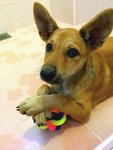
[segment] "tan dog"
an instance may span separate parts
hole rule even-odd
[[[61,29],[57,26],[56,22],[52,19],[47,10],[39,3],[34,3],[34,12],[35,20],[39,33],[41,37],[46,43],[46,51],[44,63],[41,70],[40,75],[42,79],[52,85],[42,85],[38,91],[38,95],[33,97],[29,98],[21,103],[17,108],[21,113],[30,116],[34,116],[37,123],[42,124],[46,124],[47,118],[51,117],[51,112],[48,111],[52,108],[55,108],[62,112],[69,115],[74,119],[83,123],[87,121],[89,117],[90,113],[92,109],[95,105],[113,95],[113,37],[108,37],[112,30],[113,26],[113,9],[108,9],[102,12],[94,18],[79,31],[71,28]]]

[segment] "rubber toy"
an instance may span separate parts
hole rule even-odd
[[[48,120],[46,125],[37,126],[39,127],[39,128],[43,130],[46,129],[50,130],[51,131],[60,130],[62,126],[65,122],[67,117],[66,116],[64,113],[60,112],[59,113],[56,109],[52,109],[51,112],[54,113],[54,117],[52,119]]]

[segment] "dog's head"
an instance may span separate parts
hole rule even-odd
[[[113,24],[113,9],[109,9],[104,11],[97,16],[87,24],[78,31],[76,29],[68,28],[60,29],[57,25],[56,23],[45,8],[40,4],[35,2],[34,7],[34,14],[35,20],[39,33],[40,37],[46,42],[46,50],[44,64],[42,67],[40,74],[41,78],[45,81],[52,84],[59,84],[61,83],[67,78],[81,70],[82,66],[83,68],[89,56],[91,51],[96,49],[100,47],[108,36],[112,30]]]

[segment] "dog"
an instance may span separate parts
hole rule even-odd
[[[108,37],[112,31],[113,25],[113,9],[111,8],[103,11],[82,27],[79,31],[75,29],[71,28],[67,28],[61,29],[50,15],[46,9],[39,3],[34,3],[34,16],[37,28],[38,28],[39,34],[42,39],[46,44],[46,50],[45,54],[44,63],[41,69],[40,74],[41,79],[48,83],[41,86],[38,91],[36,96],[28,98],[22,102],[17,106],[17,110],[22,114],[26,114],[28,116],[35,116],[35,120],[38,125],[46,124],[47,120],[52,117],[51,109],[54,108],[61,112],[63,112],[68,115],[73,119],[79,121],[77,122],[85,123],[89,120],[91,111],[95,105],[103,101],[109,97],[113,95],[113,37]]]

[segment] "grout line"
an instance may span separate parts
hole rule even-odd
[[[104,141],[91,129],[87,124],[83,125],[86,126],[97,138],[102,142]]]
[[[100,144],[93,150],[101,150],[106,147],[106,146],[110,144],[111,141],[112,143],[113,139],[113,134],[112,134]],[[113,147],[110,149],[111,150],[113,149]]]
[[[75,0],[73,2],[73,25],[76,26],[76,4]]]

